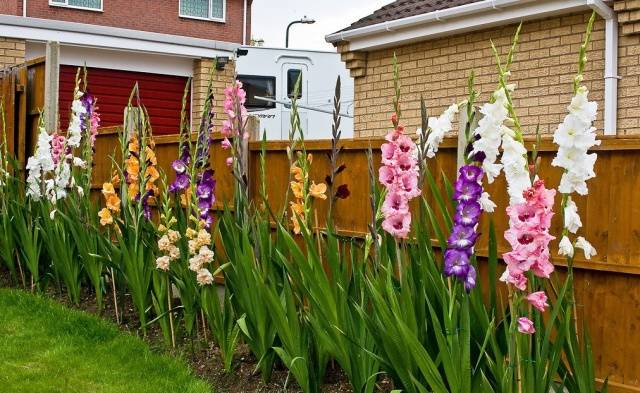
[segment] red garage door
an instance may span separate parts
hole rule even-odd
[[[98,110],[101,117],[101,126],[122,125],[124,109],[127,105],[132,88],[138,82],[142,104],[146,107],[149,114],[152,128],[155,135],[175,134],[179,132],[182,98],[188,78],[185,77],[95,68],[88,68],[88,82],[89,90],[97,99]],[[77,66],[62,65],[60,69],[59,102],[61,128],[66,129],[68,125],[69,111],[73,95]],[[189,109],[190,97],[187,102]]]

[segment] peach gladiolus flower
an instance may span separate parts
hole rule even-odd
[[[309,189],[310,194],[315,198],[323,199],[327,199],[326,193],[327,187],[325,183],[314,184],[316,182],[312,182]]]
[[[115,213],[119,213],[120,211],[120,205],[121,201],[119,197],[114,193],[107,196],[106,197],[106,205],[107,209]]]
[[[110,211],[106,208],[104,208],[99,211],[98,215],[100,218],[100,224],[103,226],[109,225],[113,223],[113,217]]]
[[[290,185],[291,185],[291,189],[296,199],[302,199],[303,197],[303,184],[299,182],[292,181]]]
[[[103,184],[102,191],[103,195],[107,196],[115,193],[114,185],[111,183],[108,182]]]
[[[294,175],[295,180],[299,181],[299,182],[303,181],[303,172],[301,168],[294,163],[291,168],[290,172]]]

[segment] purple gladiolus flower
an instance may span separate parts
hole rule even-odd
[[[461,279],[466,278],[470,265],[469,260],[469,256],[466,251],[463,251],[455,249],[450,249],[445,252],[444,269],[444,273],[446,277],[455,276]]]
[[[469,201],[478,200],[482,193],[482,186],[476,181],[472,182],[464,180],[463,178],[459,178],[455,184],[455,188],[454,199],[461,201]]]
[[[461,202],[457,205],[456,210],[456,214],[454,218],[454,222],[467,226],[474,226],[477,224],[482,211],[481,207],[479,203],[475,201],[471,201],[467,202]]]
[[[187,171],[187,164],[181,159],[177,159],[179,160],[174,160],[171,165],[172,168],[178,175],[183,174]]]
[[[210,210],[215,200],[215,194],[216,180],[213,178],[214,170],[208,169],[198,176],[196,190],[196,194],[198,198],[198,209],[200,213],[200,219],[204,220],[206,228],[209,228],[213,221]]]
[[[455,224],[453,228],[451,235],[448,241],[448,246],[451,248],[455,248],[461,250],[470,250],[475,243],[477,239],[478,235],[475,231],[473,227],[463,226],[464,225]]]
[[[185,173],[184,173],[177,175],[175,179],[170,185],[168,189],[169,193],[181,192],[187,189],[190,185],[190,180],[189,176]]]
[[[184,144],[182,147],[182,150],[180,156],[180,160],[184,162],[187,165],[189,165],[191,161],[191,158],[189,146],[188,144]]]
[[[462,179],[467,182],[472,182],[477,183],[481,179],[483,175],[483,171],[480,167],[473,165],[465,165],[460,168],[459,173],[459,179]]]
[[[200,211],[201,217],[202,218],[206,218],[212,205],[212,201],[208,198],[198,199],[198,207]]]
[[[152,190],[148,190],[150,191],[145,192],[143,196],[141,201],[143,209],[143,213],[144,217],[148,220],[151,220],[151,208],[148,202],[150,197],[154,194]]]
[[[464,279],[464,287],[468,294],[469,291],[474,288],[476,284],[476,270],[473,265],[469,264],[468,267],[468,271],[466,276]]]

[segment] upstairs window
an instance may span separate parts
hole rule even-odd
[[[103,0],[49,0],[49,4],[55,6],[83,9],[88,10],[99,11],[103,11]]]
[[[217,21],[225,21],[226,4],[226,0],[179,0],[179,13],[180,17]]]

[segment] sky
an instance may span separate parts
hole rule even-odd
[[[305,16],[316,20],[316,24],[298,24],[291,26],[289,48],[335,51],[333,46],[325,42],[325,35],[338,31],[359,19],[370,14],[381,7],[393,1],[391,0],[254,0],[252,8],[252,36],[256,39],[263,39],[265,47],[284,47],[286,28],[291,21],[298,20]]]

